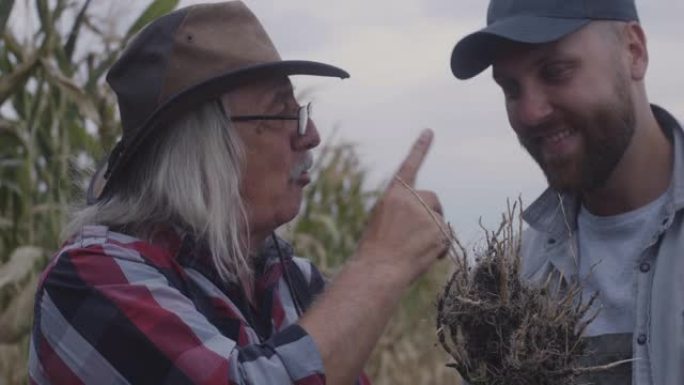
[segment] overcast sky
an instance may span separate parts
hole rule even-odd
[[[528,205],[545,188],[545,179],[537,167],[520,147],[507,122],[501,94],[491,79],[490,70],[469,81],[459,81],[452,76],[449,66],[450,53],[456,40],[484,25],[487,0],[244,0],[264,25],[284,58],[317,60],[340,66],[351,73],[351,78],[343,81],[329,80],[313,82],[316,121],[325,141],[337,126],[337,138],[356,143],[363,162],[370,172],[370,186],[378,185],[389,178],[422,128],[433,128],[436,136],[432,150],[419,176],[418,188],[434,190],[439,194],[448,220],[452,223],[462,241],[470,243],[482,236],[478,226],[479,217],[489,228],[497,224],[508,197],[515,198],[520,195]],[[684,11],[684,0],[637,0],[643,25],[647,33],[651,59],[647,84],[651,101],[662,105],[680,117],[684,116],[683,76],[684,58],[681,41],[684,31],[680,19]],[[117,2],[93,3],[98,7],[109,8],[117,17],[123,14],[137,15],[149,1],[130,0]],[[309,89],[312,83],[299,77],[294,84]],[[181,0],[181,6],[200,1]]]
[[[419,177],[418,188],[434,189],[441,197],[446,216],[464,242],[471,243],[482,235],[477,226],[479,218],[489,227],[497,224],[507,198],[521,195],[526,203],[531,203],[546,186],[544,176],[518,143],[507,122],[501,94],[491,79],[490,70],[469,81],[459,81],[452,76],[449,66],[450,53],[456,40],[484,25],[487,0],[354,0],[338,1],[316,0],[245,0],[247,4],[261,20],[284,58],[319,60],[340,66],[351,73],[351,78],[343,81],[316,82],[316,121],[324,139],[338,126],[337,137],[357,143],[364,164],[371,170],[371,182],[376,184],[388,179],[421,129],[428,126],[435,131],[435,143]],[[667,108],[680,117],[684,116],[683,68],[684,60],[681,38],[684,33],[680,18],[684,11],[684,0],[642,0],[637,2],[643,24],[648,36],[651,60],[647,82],[651,100]],[[193,2],[184,0],[183,5]]]

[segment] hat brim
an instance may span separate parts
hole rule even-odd
[[[137,153],[139,148],[145,140],[155,133],[167,123],[177,117],[201,105],[206,101],[216,98],[225,93],[246,84],[257,81],[264,77],[302,75],[333,77],[344,79],[350,77],[349,73],[342,69],[328,64],[312,61],[287,60],[275,62],[262,63],[227,72],[192,86],[172,96],[155,110],[142,126],[136,129],[137,135],[122,145],[123,150],[113,166],[109,166],[110,159],[101,163],[91,180],[86,195],[87,204],[93,204],[102,198],[113,180],[119,178],[133,154]],[[109,177],[105,176],[109,167]]]
[[[540,16],[521,15],[500,20],[479,31],[471,34],[460,40],[453,49],[451,57],[451,66],[452,72],[458,79],[468,79],[484,71],[493,61],[500,46],[508,42],[513,42],[533,44],[541,44],[555,41],[579,29],[589,23],[589,19],[544,17]]]

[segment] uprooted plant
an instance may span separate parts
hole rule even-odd
[[[471,385],[522,385],[526,384],[545,385],[574,385],[580,374],[608,369],[624,362],[619,362],[599,367],[582,367],[579,360],[589,353],[582,338],[583,331],[598,313],[591,310],[596,294],[586,301],[582,301],[582,289],[579,284],[563,283],[562,277],[551,276],[541,285],[535,286],[520,279],[521,259],[520,247],[522,226],[520,201],[509,206],[497,231],[486,231],[486,245],[471,262],[465,250],[453,235],[454,244],[461,250],[453,250],[455,269],[438,300],[437,334],[440,343],[455,361],[447,365],[455,368]]]

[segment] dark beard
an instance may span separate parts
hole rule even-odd
[[[533,138],[519,138],[520,142],[544,171],[546,177],[550,187],[561,192],[572,193],[589,192],[603,187],[621,159],[630,143],[634,133],[636,120],[631,97],[626,79],[617,74],[615,88],[615,97],[612,102],[597,107],[588,114],[564,113],[559,111],[559,119],[555,119],[541,127],[530,129],[530,133],[553,129],[562,124],[566,124],[583,138],[581,152],[571,159],[564,158],[547,160],[542,156],[541,141]]]

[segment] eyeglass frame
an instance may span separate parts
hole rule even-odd
[[[233,122],[241,122],[259,120],[298,120],[298,125],[297,132],[299,136],[303,136],[306,134],[308,126],[308,122],[311,117],[312,111],[312,103],[310,102],[303,106],[299,106],[297,112],[297,116],[279,115],[243,115],[231,116],[230,119]]]

